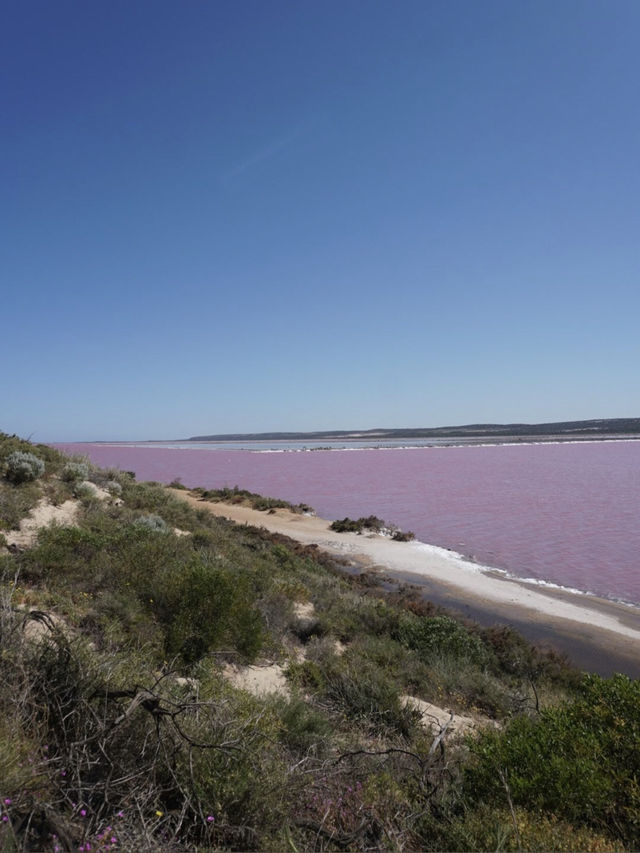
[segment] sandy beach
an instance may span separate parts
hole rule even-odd
[[[426,597],[486,624],[511,624],[531,639],[550,645],[565,653],[582,667],[606,674],[617,670],[640,678],[640,608],[508,577],[501,573],[475,564],[445,549],[419,542],[397,542],[378,534],[337,533],[330,530],[330,522],[318,517],[298,514],[282,509],[267,513],[239,505],[206,502],[181,490],[171,490],[176,496],[199,508],[241,524],[247,524],[288,536],[306,545],[315,545],[332,555],[348,560],[354,565],[422,588]]]

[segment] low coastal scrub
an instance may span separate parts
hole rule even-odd
[[[355,520],[348,517],[342,519],[336,520],[330,525],[330,529],[336,532],[353,532],[361,534],[365,531],[377,533],[388,533],[394,541],[399,541],[404,542],[411,541],[415,538],[415,534],[409,531],[405,532],[393,525],[388,524],[378,517],[372,515],[367,517],[361,517]]]
[[[6,457],[4,467],[4,476],[9,482],[17,485],[35,480],[43,475],[45,468],[44,461],[34,454],[29,452],[14,451]]]
[[[313,509],[305,503],[293,504],[284,500],[260,495],[240,488],[236,484],[233,488],[225,487],[218,489],[206,489],[199,487],[192,490],[194,494],[198,495],[203,501],[220,502],[246,506],[261,511],[267,511],[282,508],[295,513],[313,513]],[[184,488],[179,482],[176,488]]]
[[[571,702],[544,709],[535,717],[519,716],[513,719],[502,732],[485,732],[471,744],[472,761],[465,769],[463,785],[467,797],[477,803],[504,804],[507,793],[514,805],[532,808],[543,813],[550,813],[570,823],[584,823],[600,833],[614,827],[620,838],[637,850],[640,842],[640,683],[618,674],[609,680],[589,675],[581,684],[578,698]]]
[[[162,486],[89,466],[87,478],[114,496],[79,502],[72,524],[43,527],[31,545],[0,553],[0,849],[13,851],[148,850],[166,853],[218,850],[330,851],[405,850],[635,850],[640,846],[640,697],[638,681],[583,676],[557,655],[534,648],[509,628],[480,629],[425,601],[409,586],[388,590],[371,574],[351,575],[327,555],[261,529],[233,525],[203,508],[195,509]],[[0,510],[19,524],[33,500],[72,501],[74,482],[62,474],[70,461],[58,453],[0,434],[0,463],[13,451],[36,454],[46,463],[42,476],[27,483],[0,481]],[[258,696],[231,675],[262,675],[276,667],[286,688]],[[466,717],[465,733],[455,734],[449,711]],[[423,707],[441,709],[431,729]],[[11,530],[3,515],[0,529]]]

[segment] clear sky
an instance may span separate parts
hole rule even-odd
[[[539,421],[640,415],[640,3],[636,0],[304,0],[8,0],[0,29],[1,108],[0,429],[40,440],[173,438],[219,432],[423,426],[476,422]]]

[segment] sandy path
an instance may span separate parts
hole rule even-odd
[[[450,593],[456,600],[484,608],[490,607],[504,621],[511,619],[547,623],[595,644],[615,642],[616,652],[630,656],[640,654],[640,608],[611,602],[592,596],[581,595],[507,578],[502,574],[481,568],[444,549],[418,542],[396,542],[376,534],[335,533],[329,529],[330,522],[320,518],[296,514],[282,509],[270,514],[242,506],[202,501],[181,490],[170,490],[178,497],[199,508],[242,524],[248,524],[286,535],[304,544],[314,544],[330,553],[391,574],[427,579]]]

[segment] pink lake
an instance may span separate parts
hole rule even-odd
[[[426,447],[413,449],[294,452],[268,452],[145,445],[58,444],[59,449],[88,456],[95,464],[135,471],[137,478],[169,482],[178,478],[187,486],[221,487],[235,485],[263,494],[312,505],[320,516],[332,519],[374,514],[415,533],[419,540],[453,549],[481,563],[527,577],[640,604],[640,441],[578,443],[451,447]]]

